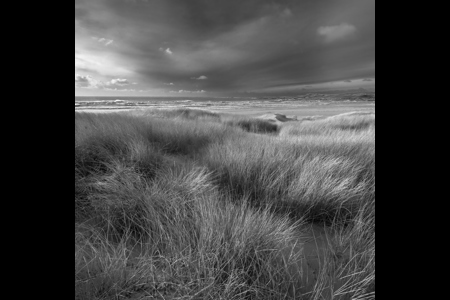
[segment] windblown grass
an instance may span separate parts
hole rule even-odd
[[[375,131],[375,113],[354,113],[352,114],[344,114],[320,120],[312,121],[305,121],[301,123],[301,126],[293,125],[284,126],[281,135],[295,135],[299,136],[308,135],[319,135],[323,136],[330,135],[334,135],[338,132],[341,133],[347,131],[347,134],[366,134],[366,131]]]
[[[297,214],[304,217],[308,217],[313,221],[321,221],[332,222],[338,220],[352,219],[364,204],[373,200],[375,180],[373,133],[368,131],[363,135],[352,135],[337,132],[335,136],[328,138],[324,136],[314,136],[288,137],[284,135],[277,137],[260,137],[252,136],[245,139],[231,140],[211,145],[204,159],[206,164],[215,171],[220,180],[220,184],[237,196],[249,195],[256,205],[272,205],[279,208],[286,207],[291,214]]]
[[[280,127],[263,120],[224,117],[218,114],[189,110],[140,113],[139,115],[75,113],[75,214],[76,218],[75,277],[76,299],[124,299],[149,296],[159,299],[347,299],[374,294],[375,284],[375,121],[372,115],[347,115],[314,122],[299,122]],[[302,234],[307,222],[326,226],[328,242],[314,285],[305,283],[306,275],[300,271],[302,263]]]
[[[283,260],[282,252],[295,242],[295,226],[289,219],[275,217],[267,211],[256,211],[243,203],[238,206],[225,202],[211,184],[206,169],[163,170],[152,180],[145,180],[132,170],[115,166],[110,175],[100,177],[91,190],[92,217],[88,222],[96,225],[89,237],[76,242],[76,291],[81,299],[115,299],[121,295],[162,292],[174,296],[202,296],[207,299],[253,298],[265,298],[285,294],[296,285],[284,262],[294,261],[295,256]],[[138,258],[133,257],[132,248],[141,247]],[[153,282],[148,282],[149,278],[153,278]]]

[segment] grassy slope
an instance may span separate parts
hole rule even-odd
[[[75,276],[76,298],[81,299],[123,299],[145,295],[169,299],[317,299],[323,298],[348,299],[362,293],[374,292],[375,240],[375,155],[374,151],[375,119],[373,115],[348,115],[320,121],[287,124],[279,128],[266,121],[228,117],[196,110],[175,110],[135,115],[75,113],[75,213],[76,219]],[[305,283],[305,275],[300,272],[302,248],[299,238],[306,223],[324,224],[328,233],[328,243],[318,278],[312,285]]]

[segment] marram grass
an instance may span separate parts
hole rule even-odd
[[[108,114],[75,113],[75,299],[178,299],[359,299],[373,299],[375,292],[375,116],[370,114],[345,115],[316,121],[290,122],[280,126],[262,120],[235,118],[197,110],[147,111],[133,115],[124,113]],[[319,269],[311,280],[305,270],[304,250],[309,224],[324,227],[326,235],[325,249],[319,262]]]

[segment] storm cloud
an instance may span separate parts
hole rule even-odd
[[[218,95],[252,91],[268,91],[272,89],[282,92],[284,87],[289,88],[321,83],[375,78],[375,0],[345,0],[182,0],[75,0],[75,73],[81,78],[89,78],[93,84],[76,82],[76,93],[87,86],[95,88],[95,82],[111,82],[115,79],[123,78],[136,83],[136,89],[148,91],[150,96],[174,92],[169,83],[177,86],[177,93],[200,92],[204,94]],[[115,84],[119,90],[126,85]]]

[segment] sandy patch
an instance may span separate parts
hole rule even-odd
[[[280,114],[274,113],[276,114],[267,114],[257,117],[257,118],[265,120],[267,120],[274,123],[279,124],[286,122],[293,121],[298,121],[298,117],[294,115],[292,116],[285,116],[287,115]]]

